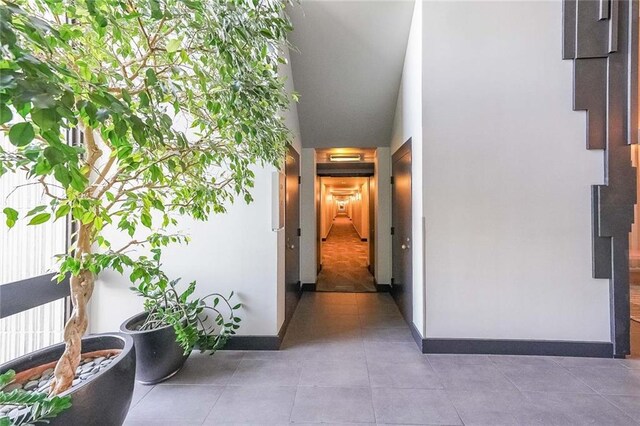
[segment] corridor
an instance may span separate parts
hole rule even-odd
[[[322,242],[322,269],[318,276],[316,290],[321,291],[356,292],[376,292],[373,277],[367,268],[368,250],[368,243],[361,240],[349,218],[344,214],[338,214],[335,219],[326,241]]]
[[[524,356],[448,355],[423,355],[419,351],[391,296],[384,293],[330,293],[308,292],[303,294],[292,320],[280,351],[220,351],[213,356],[192,354],[184,369],[168,382],[152,387],[137,386],[126,426],[140,425],[287,424],[291,423],[461,425],[640,425],[640,360],[597,359]]]

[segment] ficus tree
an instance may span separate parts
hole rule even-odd
[[[291,136],[281,115],[295,95],[286,93],[284,82],[278,73],[291,24],[286,14],[284,0],[0,0],[0,134],[6,141],[0,145],[0,174],[25,173],[29,184],[42,186],[42,202],[23,216],[11,206],[11,197],[2,198],[6,223],[11,227],[20,219],[37,226],[69,216],[76,227],[72,246],[60,258],[59,279],[69,274],[73,312],[64,329],[65,351],[57,364],[51,392],[56,395],[70,387],[81,356],[81,339],[87,328],[87,305],[97,276],[102,270],[131,271],[132,281],[149,279],[148,258],[136,254],[136,247],[154,251],[186,238],[171,231],[183,215],[205,221],[210,214],[224,212],[226,205],[239,197],[250,203],[253,180],[252,165],[258,163],[280,164]],[[129,236],[128,243],[115,248],[109,240],[116,230]]]

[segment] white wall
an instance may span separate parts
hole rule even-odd
[[[591,216],[590,185],[602,182],[603,152],[585,150],[585,112],[572,112],[572,63],[561,59],[562,4],[560,0],[549,2],[424,2],[423,76],[424,206],[426,221],[426,333],[427,337],[531,339],[610,341],[608,281],[591,279]]]
[[[200,222],[185,218],[180,221],[180,228],[193,239],[189,245],[174,245],[164,250],[164,267],[170,277],[182,277],[185,283],[195,279],[198,283],[197,294],[204,295],[215,291],[228,295],[233,289],[244,306],[239,315],[243,320],[238,335],[276,335],[284,320],[284,295],[285,289],[284,266],[284,230],[275,232],[271,230],[272,188],[272,174],[276,169],[271,166],[253,168],[255,175],[255,187],[251,190],[255,202],[248,205],[241,200],[228,208],[227,214],[211,216],[208,222]],[[142,310],[142,300],[130,292],[128,278],[112,272],[105,272],[100,276],[92,298],[90,329],[93,333],[117,330],[122,320]],[[301,144],[296,105],[292,104],[290,110],[284,113],[286,122],[293,135],[293,145],[297,152],[301,152]],[[287,81],[287,91],[293,91],[293,82],[289,65],[283,65],[280,72]]]
[[[315,192],[317,184],[316,173],[315,149],[311,148],[302,149],[301,171],[302,179],[300,199],[301,199],[301,248],[300,252],[301,274],[301,283],[315,283],[317,278],[316,252],[317,248],[316,233],[317,235],[316,197]]]
[[[391,191],[390,178],[391,174],[390,167],[391,163],[390,156],[390,149],[381,147],[376,149],[375,161],[374,159],[376,173],[375,178],[375,191],[374,206],[376,213],[376,245],[375,278],[377,283],[382,284],[390,284],[392,271],[391,266],[391,236],[390,232],[391,224]]]
[[[422,146],[423,142],[422,127],[422,36],[423,21],[422,14],[423,5],[421,1],[416,1],[412,20],[395,115],[391,143],[391,153],[395,152],[400,146],[410,138],[412,139],[412,213],[413,303],[413,322],[416,328],[424,335],[424,299],[422,221],[423,213],[421,180],[422,172]]]

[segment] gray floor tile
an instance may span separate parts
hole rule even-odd
[[[633,396],[628,396],[608,395],[604,397],[614,405],[620,409],[626,414],[640,424],[640,398]]]
[[[461,425],[462,423],[452,403],[444,391],[420,389],[391,389],[380,388],[372,390],[374,407],[377,423],[386,423],[415,424],[428,425]]]
[[[308,361],[303,364],[299,384],[302,386],[325,386],[348,387],[369,387],[369,374],[366,361],[365,359],[357,360],[349,359],[345,360],[325,359],[324,360]]]
[[[206,419],[204,424],[209,425],[227,423],[281,424],[289,422],[297,387],[281,387],[227,386],[219,397],[217,402]]]
[[[470,365],[443,364],[432,366],[446,389],[459,390],[500,391],[511,391],[517,389],[494,365]]]
[[[551,368],[529,365],[523,366],[504,366],[500,368],[503,374],[521,391],[565,392],[578,393],[595,393],[592,389],[581,381],[576,378],[566,370],[560,367]]]
[[[250,385],[259,386],[297,386],[301,369],[299,364],[286,361],[272,360],[242,360],[242,361],[228,383],[231,385],[237,385],[246,386]]]
[[[443,389],[443,384],[426,359],[410,362],[394,363],[390,363],[373,360],[368,361],[369,376],[372,387],[385,388],[401,388],[424,389]]]
[[[132,400],[130,407],[132,408],[141,400],[152,390],[154,386],[150,386],[142,385],[136,382],[134,388],[134,390]]]
[[[363,327],[400,327],[407,326],[406,322],[400,313],[398,312],[394,314],[385,314],[375,313],[371,312],[373,313],[359,314],[360,325]]]
[[[209,355],[197,353],[192,354],[187,360],[183,369],[165,383],[176,384],[196,384],[225,385],[233,375],[239,364],[242,358],[242,354],[230,351],[218,351],[213,355]]]
[[[523,392],[527,402],[525,410],[518,414],[518,419],[521,424],[530,425],[558,426],[591,424],[596,425],[637,425],[634,421],[620,410],[599,395],[572,394],[567,393],[533,392]]]
[[[552,357],[532,356],[508,355],[492,355],[488,358],[499,368],[505,366],[525,366],[548,367],[558,367],[558,365]]]
[[[365,349],[360,339],[356,340],[341,340],[329,338],[324,338],[297,344],[290,347],[291,352],[296,354],[300,359],[307,361],[333,359],[334,360],[365,360]]]
[[[568,368],[577,367],[606,368],[626,368],[623,364],[620,359],[600,358],[578,357],[554,357],[554,359],[560,366]]]
[[[629,359],[619,360],[622,365],[627,368],[632,369],[640,369],[640,358],[636,358],[632,359]]]
[[[627,369],[589,368],[569,368],[568,370],[576,377],[584,382],[598,393],[609,395],[624,395],[640,397],[640,370]]]
[[[426,358],[420,351],[414,342],[370,342],[364,341],[364,347],[368,362],[370,361],[386,362],[390,364],[408,362],[415,362]]]
[[[313,423],[338,422],[354,423],[361,422],[375,422],[374,418],[370,388],[322,387],[307,387],[299,386],[297,392],[291,418],[292,422],[309,422]]]
[[[465,425],[480,425],[503,426],[520,424],[519,423],[517,414],[523,412],[526,403],[524,398],[519,391],[503,392],[459,391],[447,391],[448,395],[456,408],[458,413]]]
[[[365,341],[394,342],[402,342],[415,343],[412,335],[408,327],[405,326],[401,327],[382,327],[384,328],[379,327],[363,328],[362,335]]]
[[[456,354],[430,354],[426,356],[431,364],[445,364],[468,365],[493,365],[488,355],[478,355]]]
[[[168,422],[175,421],[181,421],[185,423],[194,422],[203,422],[216,402],[222,391],[222,387],[203,385],[194,386],[188,385],[167,385],[163,384],[155,386],[130,412],[128,420],[135,421],[139,420]]]
[[[151,422],[148,420],[131,420],[127,419],[122,426],[148,426],[152,425],[156,426],[201,426],[203,422],[186,422],[182,420],[168,421],[158,420],[154,420]]]

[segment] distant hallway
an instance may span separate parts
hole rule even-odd
[[[368,250],[368,242],[362,242],[349,218],[345,215],[337,215],[326,241],[322,243],[322,269],[318,277],[316,291],[359,292],[376,292],[373,277],[367,268]]]

